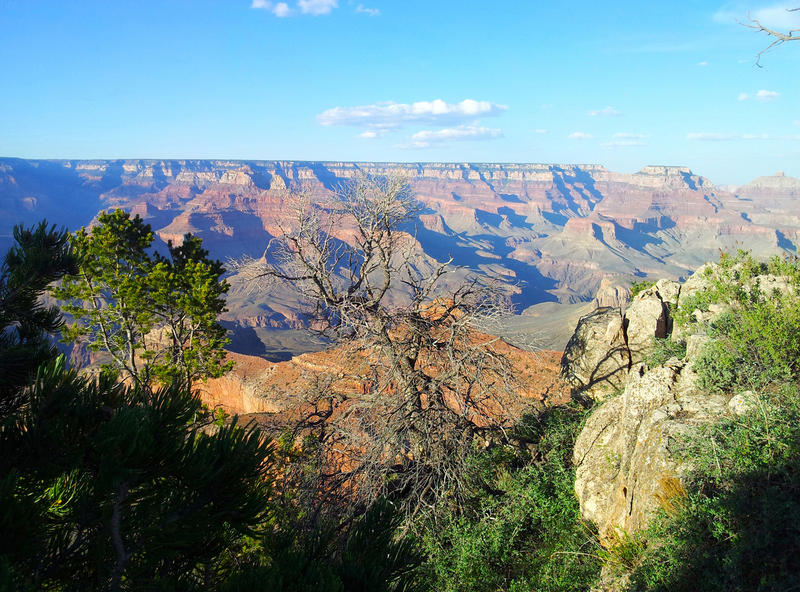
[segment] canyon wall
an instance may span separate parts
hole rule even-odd
[[[758,255],[796,251],[800,241],[800,180],[780,174],[760,178],[731,192],[720,188],[685,167],[649,166],[634,174],[616,173],[594,164],[353,163],[335,162],[188,160],[79,160],[43,161],[0,158],[0,248],[8,248],[13,223],[30,224],[43,218],[74,229],[89,223],[99,210],[120,207],[142,216],[151,225],[161,241],[180,240],[186,231],[199,235],[214,256],[223,260],[247,255],[259,258],[285,215],[287,190],[303,186],[319,200],[330,199],[332,190],[360,174],[397,174],[407,177],[425,210],[409,230],[420,266],[451,258],[466,273],[477,273],[496,278],[507,284],[519,311],[543,302],[578,303],[591,301],[602,286],[604,293],[637,277],[681,278],[706,260],[716,258],[719,249],[748,248]],[[291,292],[277,287],[265,291],[233,276],[226,321],[234,326],[289,330],[303,325],[302,309]],[[340,229],[342,240],[348,240],[346,229]]]

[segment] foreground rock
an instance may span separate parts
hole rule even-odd
[[[619,309],[599,309],[581,320],[562,360],[563,374],[573,386],[573,396],[583,401],[594,400],[595,407],[576,441],[573,458],[576,468],[575,490],[583,517],[595,523],[604,542],[611,544],[646,527],[655,509],[672,507],[676,497],[684,494],[683,480],[692,467],[676,453],[680,442],[703,426],[725,416],[741,414],[753,405],[753,393],[712,394],[700,389],[694,367],[708,339],[704,327],[726,309],[722,304],[712,304],[704,311],[692,310],[694,321],[674,330],[671,314],[679,306],[691,306],[691,297],[711,288],[713,278],[720,270],[715,264],[705,264],[683,284],[662,280],[636,296],[623,314]],[[670,336],[686,345],[685,356],[656,360],[654,355],[655,339]],[[754,280],[769,292],[785,292],[790,289],[784,277],[760,276]]]
[[[625,383],[633,365],[642,361],[652,352],[654,338],[664,339],[673,328],[668,308],[677,306],[681,286],[676,282],[661,280],[653,286],[637,295],[628,306],[624,313],[621,308],[602,307],[580,319],[574,334],[567,345],[562,360],[563,376],[570,383],[581,398],[601,400],[621,389]]]
[[[605,402],[592,414],[576,442],[573,458],[577,468],[575,487],[583,517],[597,524],[602,540],[614,540],[621,532],[632,533],[645,528],[653,511],[670,503],[670,498],[682,491],[681,481],[687,468],[676,460],[674,447],[677,441],[696,426],[713,421],[727,411],[727,398],[722,395],[710,396],[697,390],[695,383],[696,376],[690,364],[674,358],[663,366],[649,369],[643,364],[636,364],[630,373],[624,390],[620,395]]]

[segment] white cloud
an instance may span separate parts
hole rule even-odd
[[[780,97],[780,92],[772,91],[761,89],[754,94],[740,93],[737,98],[738,101],[745,101],[753,98],[761,102],[765,102],[775,100]]]
[[[755,98],[760,101],[769,101],[774,100],[780,97],[780,93],[775,91],[770,91],[762,89],[757,91]]]
[[[793,120],[793,125],[798,126],[800,126],[800,120],[795,120],[794,122]]]
[[[706,61],[701,61],[696,64],[700,67],[704,67],[708,66],[708,62]]]
[[[424,130],[413,134],[407,142],[395,145],[396,148],[407,149],[421,149],[444,144],[451,141],[480,141],[503,137],[502,130],[495,128],[487,128],[475,125],[464,125],[453,128],[447,128],[439,130]]]
[[[591,134],[579,131],[577,131],[568,135],[568,139],[579,140],[586,140],[594,138]]]
[[[549,133],[547,129],[536,129],[535,132],[537,134],[545,134]]]
[[[329,14],[333,9],[338,7],[338,0],[299,0],[298,3],[300,10],[303,14],[309,14],[315,16]]]
[[[610,106],[605,107],[605,108],[597,110],[592,110],[587,113],[588,115],[593,117],[600,116],[618,116],[622,115],[622,112]]]
[[[287,3],[283,2],[279,2],[274,6],[273,12],[276,17],[282,18],[290,16],[292,12]]]
[[[793,135],[775,136],[765,133],[755,134],[751,133],[741,134],[715,133],[691,133],[687,135],[687,139],[691,140],[710,141],[793,141],[800,140],[800,135]]]
[[[464,122],[488,116],[496,116],[506,110],[507,106],[485,101],[466,99],[458,103],[447,103],[440,99],[430,101],[421,101],[408,104],[391,101],[352,107],[334,107],[323,112],[317,116],[317,121],[322,125],[348,125],[386,128],[397,127],[410,123],[441,124]]]
[[[386,132],[386,130],[377,129],[373,130],[369,130],[365,131],[358,135],[359,138],[366,139],[375,139],[383,136]]]
[[[252,0],[251,8],[258,9],[267,10],[273,13],[276,17],[281,18],[287,17],[292,15],[293,11],[286,2],[279,2],[275,3],[269,0]]]
[[[714,133],[703,132],[699,133],[687,133],[687,140],[698,141],[729,141],[736,140],[737,136],[733,134],[723,133]]]
[[[380,10],[376,8],[365,7],[361,4],[359,4],[356,9],[356,12],[366,14],[369,16],[376,16],[380,15]]]
[[[620,140],[641,140],[649,137],[648,134],[623,132],[613,133],[613,138]]]
[[[646,144],[640,140],[636,140],[631,139],[627,140],[618,140],[606,142],[601,143],[600,146],[606,148],[615,148],[636,147],[645,146]]]
[[[440,143],[454,140],[461,141],[486,140],[496,138],[502,136],[502,130],[497,128],[489,128],[473,125],[466,125],[453,128],[447,128],[439,130],[423,130],[412,135],[411,140],[415,142]]]

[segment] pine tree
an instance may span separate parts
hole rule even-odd
[[[71,237],[80,261],[78,273],[65,276],[60,286],[53,290],[53,295],[65,302],[64,308],[74,320],[64,333],[67,340],[85,343],[90,350],[107,352],[112,361],[110,368],[132,383],[146,386],[156,380],[163,384],[169,381],[183,380],[189,387],[195,379],[220,376],[233,365],[224,361],[225,330],[217,323],[217,315],[224,311],[224,298],[229,286],[221,278],[225,270],[220,262],[209,259],[200,239],[187,233],[181,246],[168,245],[170,257],[149,253],[154,238],[150,225],[120,209],[98,215],[98,224],[89,230],[82,228]]]

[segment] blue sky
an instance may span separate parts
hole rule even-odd
[[[679,2],[595,2],[358,0],[193,0],[132,1],[0,0],[0,155],[33,158],[188,158],[596,163],[629,173],[649,164],[686,165],[717,183],[741,183],[780,169],[800,178],[800,43],[789,43],[762,56],[760,68],[754,65],[756,54],[768,44],[767,38],[736,23],[750,15],[780,29],[800,28],[800,12],[785,12],[800,1],[730,3],[690,0]]]

